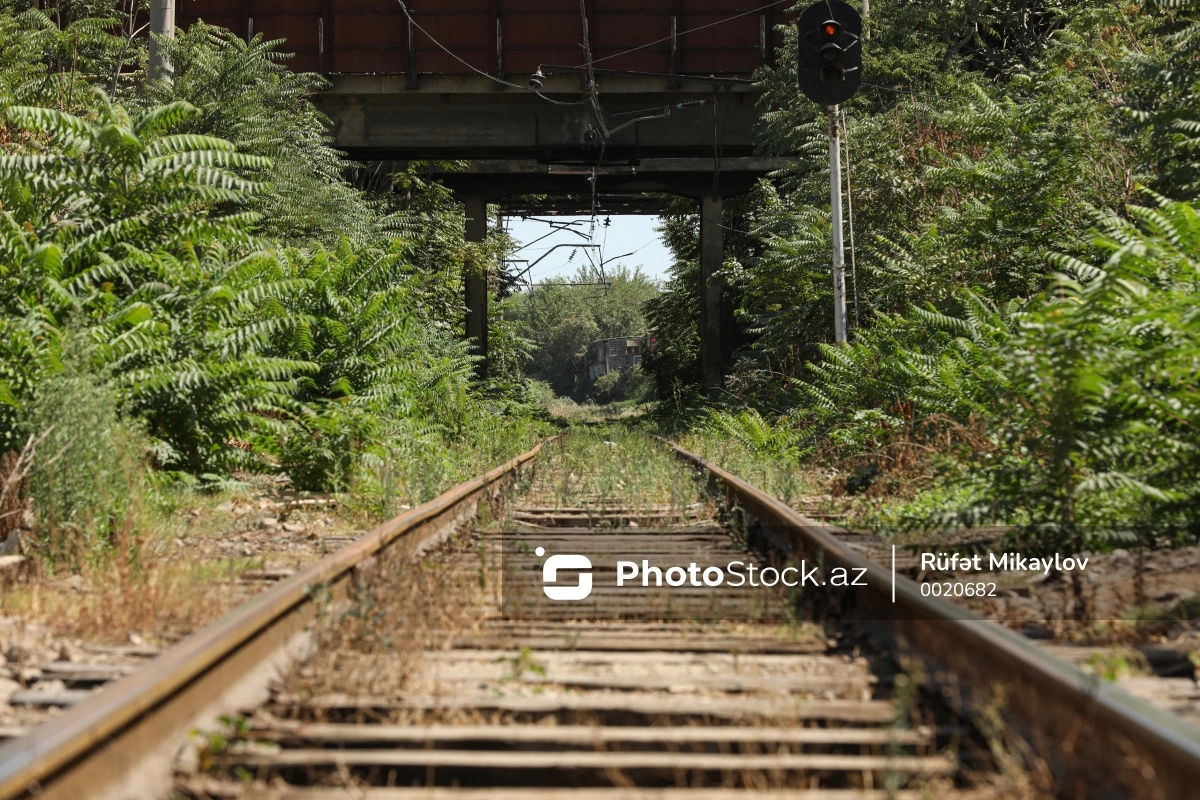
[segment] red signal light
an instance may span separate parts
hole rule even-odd
[[[796,47],[797,77],[800,89],[808,99],[826,107],[840,105],[852,97],[860,86],[863,42],[861,14],[847,0],[808,0],[812,3],[802,11],[796,22]]]

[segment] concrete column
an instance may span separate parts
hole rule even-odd
[[[150,33],[169,38],[174,38],[175,24],[175,10],[176,0],[150,0],[150,22],[149,27]],[[149,80],[170,79],[170,65],[158,44],[154,40],[152,35],[149,45]]]
[[[700,247],[700,352],[704,386],[707,392],[722,385],[727,361],[731,349],[731,320],[727,320],[724,280],[712,277],[722,268],[724,261],[724,230],[722,226],[723,200],[719,197],[702,197],[701,202]]]
[[[473,259],[469,259],[464,268],[465,305],[467,309],[465,326],[467,339],[473,343],[472,352],[485,358],[477,366],[477,375],[482,380],[487,378],[488,332],[486,263],[473,263]],[[465,238],[468,243],[485,243],[487,233],[487,202],[481,197],[469,196],[465,198],[466,215]]]

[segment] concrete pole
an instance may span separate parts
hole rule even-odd
[[[150,0],[150,33],[167,38],[174,38],[175,24],[175,0]],[[161,79],[170,80],[170,65],[160,47],[154,40],[152,35],[149,44],[149,80],[153,82]]]
[[[467,339],[472,343],[472,353],[483,356],[482,361],[477,364],[477,376],[482,380],[487,379],[488,332],[487,283],[486,264],[469,262],[464,265],[465,304],[467,309],[465,326]],[[487,203],[481,196],[467,196],[465,200],[466,213],[465,238],[468,243],[484,244],[487,234]]]
[[[847,343],[845,284],[845,260],[843,238],[840,149],[840,134],[837,115],[838,106],[827,107],[829,139],[831,205],[832,217],[834,317],[835,341],[839,346]]]
[[[712,277],[724,266],[723,201],[721,197],[702,197],[701,202],[700,249],[701,284],[700,289],[700,353],[704,386],[707,392],[723,385],[725,338],[730,332],[726,330],[723,310],[724,290],[724,280]]]

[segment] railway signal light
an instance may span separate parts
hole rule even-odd
[[[833,256],[832,265],[834,308],[834,335],[837,345],[844,345],[848,341],[845,295],[845,282],[841,187],[840,136],[837,107],[854,95],[861,83],[862,47],[862,21],[858,12],[842,0],[818,0],[801,14],[797,22],[798,43],[797,58],[799,85],[804,95],[826,108],[829,136],[832,243]]]
[[[842,26],[835,20],[828,20],[821,26],[821,37],[823,41],[820,50],[822,65],[820,72],[821,83],[826,86],[834,86],[844,80],[845,72],[845,59],[846,53],[841,44]]]
[[[862,29],[861,18],[855,9],[841,0],[819,0],[803,12],[797,21],[799,82],[802,92],[810,99],[825,106],[839,105],[854,95],[861,83],[862,44],[861,33]]]

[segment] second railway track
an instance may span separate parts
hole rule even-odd
[[[660,446],[631,453],[598,438],[590,450],[556,445],[535,465],[536,450],[389,523],[358,543],[274,587],[219,623],[55,720],[0,748],[0,796],[250,798],[278,800],[578,798],[582,800],[822,798],[1002,797],[1016,789],[1094,797],[1185,798],[1200,782],[1200,744],[1189,728],[1039,653],[1016,636],[919,592],[840,546],[829,531],[689,453]],[[595,592],[582,604],[519,604],[511,564],[532,565],[552,554],[577,552],[601,539],[648,563],[724,564],[731,560],[804,558],[824,569],[861,569],[869,582],[860,589],[809,597],[696,590],[628,598],[612,590],[612,563],[595,563]],[[1024,748],[1055,786],[1013,782],[994,755],[1008,745]],[[653,486],[642,461],[672,457],[711,483],[710,495],[685,477]],[[998,699],[1012,740],[986,742],[973,728],[974,713]],[[225,731],[177,744],[192,726],[213,719],[225,711]],[[292,669],[283,655],[299,645],[307,652]],[[750,552],[748,544],[771,543],[787,553]],[[521,485],[500,490],[522,473]]]

